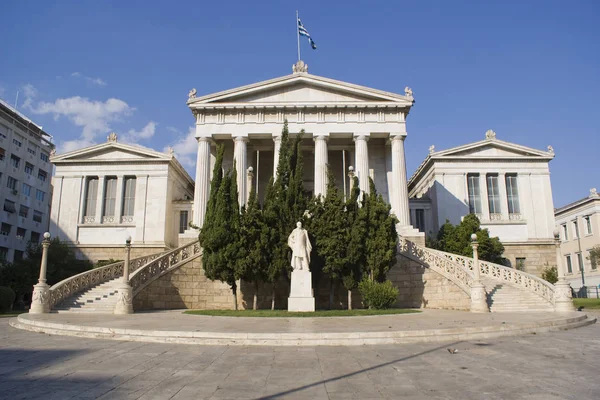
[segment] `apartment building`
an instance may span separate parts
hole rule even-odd
[[[556,225],[559,230],[561,239],[561,251],[567,279],[577,292],[582,286],[597,287],[600,283],[600,272],[598,266],[590,260],[589,253],[592,248],[600,245],[600,196],[593,187],[588,196],[584,198],[555,210]]]
[[[4,101],[0,100],[0,203],[3,207],[0,213],[0,259],[12,262],[23,258],[28,242],[38,243],[49,226],[52,166],[49,159],[54,149],[51,136],[38,125]]]

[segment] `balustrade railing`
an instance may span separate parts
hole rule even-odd
[[[164,254],[141,267],[135,270],[130,276],[130,284],[133,290],[133,297],[150,283],[164,273],[198,256],[202,253],[198,240],[180,247],[174,250]]]
[[[52,286],[49,290],[49,304],[50,308],[54,307],[65,299],[77,293],[103,283],[119,277],[123,275],[123,267],[124,261],[120,261],[105,266],[86,271],[68,278]],[[165,253],[159,253],[151,255],[140,257],[130,260],[130,271],[134,271]]]
[[[480,273],[482,278],[486,277],[495,280],[508,283],[525,288],[533,292],[552,304],[554,303],[554,286],[548,282],[535,276],[519,270],[498,264],[485,261],[479,260]],[[471,258],[458,255],[437,250],[429,249],[430,251],[435,252],[461,266],[473,272],[473,259]]]
[[[433,270],[443,275],[455,283],[470,296],[470,287],[473,280],[473,275],[472,271],[455,261],[445,257],[438,252],[410,241],[400,235],[398,247],[400,253],[410,258],[416,259],[426,264]]]

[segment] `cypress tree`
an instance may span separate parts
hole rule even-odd
[[[223,168],[222,168],[224,153],[224,144],[217,145],[217,155],[214,167],[207,206],[204,223],[199,235],[200,244],[203,249],[206,245],[206,240],[211,241],[210,234],[213,227],[216,222],[215,217],[215,210],[218,194],[223,178]]]
[[[324,260],[323,272],[329,276],[330,283],[329,304],[330,310],[333,306],[334,283],[342,278],[347,261],[348,235],[348,228],[344,209],[345,205],[341,194],[335,183],[335,179],[331,171],[332,170],[328,170],[328,179],[327,192],[323,202],[322,215],[314,222],[317,227],[316,238],[317,249],[319,256]]]
[[[238,278],[254,283],[254,288],[253,309],[256,310],[258,301],[258,284],[262,281],[268,281],[270,240],[270,229],[265,223],[255,190],[252,188],[249,198],[247,207],[242,208],[240,233],[241,239],[241,247],[245,252],[245,257],[241,259],[240,265],[238,271]]]
[[[395,264],[397,257],[397,235],[396,228],[397,218],[392,214],[390,214],[391,206],[386,203],[381,195],[377,193],[375,186],[371,178],[369,178],[370,190],[370,194],[363,196],[363,205],[360,211],[360,217],[365,225],[365,268],[371,280],[374,281],[383,282],[389,269]]]
[[[358,201],[360,194],[359,182],[357,177],[353,177],[352,187],[350,195],[345,204],[347,231],[347,247],[346,262],[342,271],[342,282],[348,293],[348,309],[352,310],[352,290],[356,288],[362,277],[362,272],[365,261],[365,234],[366,230],[364,222],[364,219],[359,218],[359,205]]]

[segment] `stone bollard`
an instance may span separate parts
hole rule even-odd
[[[38,283],[34,287],[31,305],[29,313],[36,314],[49,313],[50,309],[49,304],[49,286],[46,282],[47,262],[47,254],[50,243],[50,232],[45,232],[43,236],[44,238],[42,242],[42,256]]]
[[[567,280],[566,282],[564,270],[562,264],[562,257],[560,247],[560,237],[558,229],[554,229],[554,233],[558,279],[555,285],[554,296],[554,307],[556,312],[571,312],[575,310],[572,300],[572,295],[571,286]]]
[[[480,269],[478,257],[478,247],[477,236],[474,232],[471,236],[473,252],[473,267],[474,279],[471,288],[471,304],[470,311],[480,313],[489,312],[489,307],[487,303],[487,295],[484,284],[481,282],[480,273]]]
[[[126,240],[126,254],[123,266],[123,274],[122,281],[118,283],[116,287],[117,291],[117,302],[115,306],[114,314],[133,314],[132,295],[132,288],[129,284],[129,266],[130,262],[131,240],[130,235]]]

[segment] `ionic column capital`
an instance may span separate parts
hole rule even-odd
[[[212,143],[212,139],[211,137],[207,137],[203,136],[204,137],[196,137],[197,143],[204,142]]]
[[[370,136],[369,134],[358,134],[353,137],[353,139],[355,142],[358,141],[368,141]]]
[[[318,136],[313,136],[313,140],[316,142],[321,140],[328,141],[329,137],[328,135],[316,135]]]
[[[272,138],[272,139],[276,144],[280,144],[282,139],[282,136],[280,135],[274,135]]]
[[[232,138],[234,142],[241,142],[248,143],[249,141],[248,137],[246,136],[235,136]]]
[[[389,138],[390,142],[398,141],[402,141],[403,142],[406,138],[407,134],[405,133],[400,133],[398,134],[390,134],[390,136]]]

